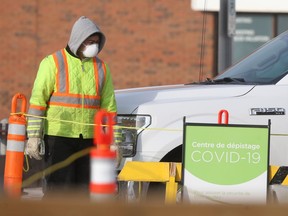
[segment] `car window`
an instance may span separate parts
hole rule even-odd
[[[288,31],[287,31],[265,44],[250,55],[221,74],[214,79],[214,81],[224,80],[228,78],[231,80],[241,80],[243,84],[275,84],[280,80],[287,74],[288,70]]]

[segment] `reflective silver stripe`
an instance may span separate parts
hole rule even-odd
[[[27,130],[27,134],[29,138],[38,137],[36,138],[41,137],[41,133],[42,135],[41,130],[36,130],[30,131],[32,130],[28,131]]]
[[[43,117],[46,111],[36,110],[38,109],[32,109],[30,108],[28,112],[28,114],[33,115],[34,115],[37,117],[28,117],[28,121],[27,128],[31,127],[31,126],[35,128],[35,126],[38,126],[40,128],[42,124],[43,119],[39,118],[40,117],[42,117]],[[39,116],[38,118],[37,116]]]
[[[29,125],[30,126],[35,128],[37,126],[42,123],[42,119],[38,119],[38,118],[31,117],[28,123]]]
[[[29,108],[28,113],[28,114],[38,116],[44,116],[46,111],[47,110],[42,110],[31,108]]]
[[[14,135],[24,136],[27,134],[25,134],[26,132],[25,125],[15,124],[9,124],[8,129],[8,134],[7,147],[7,151],[11,151],[22,152],[24,151],[24,141],[20,141],[14,140],[9,139],[9,134]]]
[[[40,110],[32,108],[29,108],[28,114],[33,115],[37,116],[36,117],[28,117],[27,129],[27,133],[28,137],[40,137],[41,135],[42,127],[43,123],[43,119],[39,118],[40,117],[43,117],[45,114],[46,110]]]
[[[58,92],[62,92],[62,93],[66,92],[66,73],[64,61],[64,56],[62,55],[61,50],[60,50],[56,52],[56,56],[58,60],[58,64],[59,68],[58,69],[58,73],[59,87]]]
[[[42,119],[30,118],[27,125],[27,133],[30,133],[31,131],[35,131],[35,130],[39,131],[41,128],[43,120]],[[34,133],[36,132],[32,132]]]
[[[41,135],[42,127],[42,121],[43,120],[39,121],[36,123],[35,124],[30,122],[29,123],[27,127],[27,133],[28,137],[39,137]]]
[[[24,141],[23,141],[7,140],[7,146],[6,150],[9,151],[24,152]]]
[[[50,99],[50,102],[59,103],[64,103],[68,105],[70,104],[73,105],[82,105],[82,100],[81,98],[77,98],[73,97],[65,96],[52,95]],[[94,99],[84,98],[84,106],[100,106],[100,100],[98,99]]]
[[[25,125],[15,124],[9,124],[8,129],[8,134],[19,135],[25,135],[25,131],[26,131]]]
[[[103,88],[105,76],[105,74],[104,70],[106,70],[106,68],[103,68],[103,64],[104,64],[97,56],[96,58],[96,62],[98,69],[98,82],[100,90],[99,95],[101,95],[101,92]]]

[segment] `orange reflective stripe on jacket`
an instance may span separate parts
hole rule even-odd
[[[65,53],[63,48],[61,51],[57,51],[57,52],[53,54],[53,59],[54,59],[57,70],[56,85],[56,92],[68,93],[69,89],[69,79],[68,66],[66,54]]]
[[[57,93],[56,91],[50,99],[49,104],[52,105],[64,106],[71,107],[81,108],[82,106],[82,95],[78,94],[67,94]],[[100,109],[100,96],[93,96],[85,95],[83,100],[84,102],[83,104],[84,108]]]
[[[57,52],[53,54],[53,58],[57,69],[56,84],[56,91],[52,93],[49,103],[51,105],[55,105],[81,108],[79,107],[89,108],[100,109],[101,90],[102,90],[106,72],[106,69],[103,62],[97,58],[93,58],[94,74],[95,74],[96,96],[91,95],[87,95],[75,94],[69,93],[69,76],[67,58],[63,48],[62,50]]]

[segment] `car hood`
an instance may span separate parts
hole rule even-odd
[[[253,89],[254,85],[237,85],[233,84],[213,85],[196,84],[190,85],[186,85],[176,85],[162,86],[148,87],[127,89],[117,90],[115,92],[118,110],[118,114],[130,114],[134,112],[137,108],[143,104],[162,103],[174,101],[195,100],[211,100],[219,98],[235,97],[239,97],[246,94],[252,89]]]

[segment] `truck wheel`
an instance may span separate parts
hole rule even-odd
[[[162,158],[160,162],[182,162],[182,145],[180,145],[168,153]]]
[[[165,201],[165,195],[166,185],[165,183],[151,182],[149,185],[149,187],[147,193],[147,200],[153,199],[152,200],[158,199],[156,200],[161,200]],[[182,145],[180,145],[168,153],[162,158],[160,162],[182,162]]]

